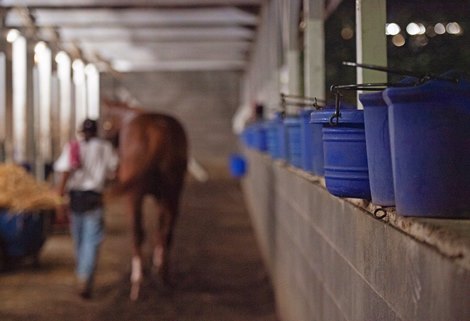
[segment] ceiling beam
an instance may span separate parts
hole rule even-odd
[[[268,0],[66,0],[22,0],[21,5],[31,8],[67,8],[71,9],[86,8],[131,8],[135,7],[146,8],[170,8],[193,7],[201,7],[242,6],[247,6],[252,7],[260,6]],[[19,4],[19,0],[2,0],[2,6],[8,8],[16,6]]]
[[[61,40],[65,42],[80,39],[86,39],[87,42],[106,42],[112,39],[117,39],[127,41],[134,43],[151,42],[188,42],[211,41],[253,40],[255,33],[250,28],[228,26],[230,27],[195,27],[191,28],[187,27],[162,28],[131,28],[133,29],[118,27],[105,28],[95,27],[69,28],[56,28],[60,36]]]
[[[233,25],[256,26],[258,22],[257,16],[235,8],[199,8],[197,9],[96,9],[59,10],[37,9],[31,11],[35,18],[35,25],[39,27],[69,27],[102,26],[145,27],[158,27],[164,26],[168,27],[199,26],[229,26]],[[7,13],[6,22],[7,26],[12,27],[24,26],[24,21],[16,10],[12,10]]]
[[[142,72],[165,71],[199,71],[214,70],[214,71],[221,70],[234,70],[238,71],[243,70],[246,63],[245,61],[239,61],[235,60],[231,61],[222,61],[212,60],[208,61],[192,60],[187,60],[185,61],[172,61],[168,62],[154,61],[142,61],[138,62],[120,61],[115,61],[111,64],[115,70],[119,72]]]
[[[90,56],[97,52],[108,60],[116,59],[134,61],[153,59],[166,60],[191,59],[192,58],[200,60],[209,59],[225,60],[230,59],[246,60],[247,54],[249,50],[249,43],[226,42],[190,43],[152,44],[148,44],[141,46],[137,46],[130,43],[120,42],[96,43],[82,42],[78,44],[85,56]],[[75,43],[64,43],[63,46],[66,49],[74,47]]]

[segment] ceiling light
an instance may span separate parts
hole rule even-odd
[[[436,34],[441,35],[445,33],[446,31],[446,30],[445,26],[441,23],[437,23],[434,27],[434,30]]]
[[[341,31],[341,37],[345,40],[349,40],[353,38],[354,36],[354,31],[351,27],[347,26],[345,26]]]
[[[63,51],[61,51],[56,54],[55,59],[56,63],[59,64],[70,61],[68,55]]]
[[[39,42],[38,42],[34,48],[35,53],[38,54],[46,49],[47,49],[47,44],[46,46],[45,42],[41,41]]]
[[[386,24],[386,35],[392,35],[392,36],[396,35],[400,33],[401,29],[398,24],[394,23],[390,23]]]
[[[19,31],[15,29],[11,29],[7,34],[6,40],[8,41],[6,42],[12,43],[21,36],[20,32]]]
[[[407,25],[406,30],[409,35],[417,35],[421,32],[421,28],[420,27],[417,23],[412,22]]]
[[[82,60],[80,59],[75,59],[72,64],[72,68],[77,71],[82,71],[84,67],[84,64]]]
[[[420,35],[424,35],[426,31],[426,30],[425,26],[421,23],[418,23],[419,30],[418,34]]]
[[[392,42],[395,46],[400,47],[404,46],[406,42],[404,36],[400,34],[398,34],[392,37]]]
[[[450,34],[455,34],[453,35],[461,34],[462,31],[460,25],[456,22],[451,22],[446,25],[446,31]]]
[[[90,63],[88,63],[85,67],[84,71],[85,71],[86,74],[94,74],[98,72],[98,70],[94,64]]]

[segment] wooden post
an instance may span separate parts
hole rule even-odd
[[[12,48],[11,43],[1,42],[5,45],[2,46],[3,59],[2,60],[4,70],[2,73],[3,86],[2,90],[4,95],[2,99],[3,107],[2,116],[4,119],[0,120],[4,126],[3,129],[4,139],[2,148],[3,148],[2,152],[4,153],[2,161],[9,162],[13,162],[13,123],[12,96],[13,92],[12,85]]]
[[[386,0],[356,0],[356,38],[357,62],[362,63],[373,64],[383,66],[387,66],[387,51],[385,30],[386,18]],[[387,73],[357,68],[357,83],[362,83],[387,82]],[[362,104],[358,101],[358,108],[362,110]]]
[[[300,10],[301,0],[287,0],[285,3],[285,8],[287,16],[288,33],[287,42],[287,54],[286,54],[288,70],[288,88],[290,94],[301,94],[300,81],[300,59],[299,36],[299,26]]]
[[[316,97],[321,99],[325,99],[325,61],[324,57],[325,53],[324,26],[324,16],[325,0],[304,0],[304,11],[305,33],[304,41],[305,51],[304,61],[305,95],[309,97]]]

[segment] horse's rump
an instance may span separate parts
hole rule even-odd
[[[187,140],[185,132],[181,124],[171,116],[153,113],[142,113],[137,115],[121,129],[119,149],[120,159],[120,166],[118,175],[119,181],[118,190],[128,190],[132,188],[146,188],[145,192],[158,193],[181,189],[187,165]]]

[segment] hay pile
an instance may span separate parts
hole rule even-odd
[[[27,211],[54,209],[61,202],[61,198],[50,188],[48,184],[36,181],[34,177],[27,173],[22,167],[12,164],[0,164],[0,207],[9,209],[12,213],[19,213]]]

